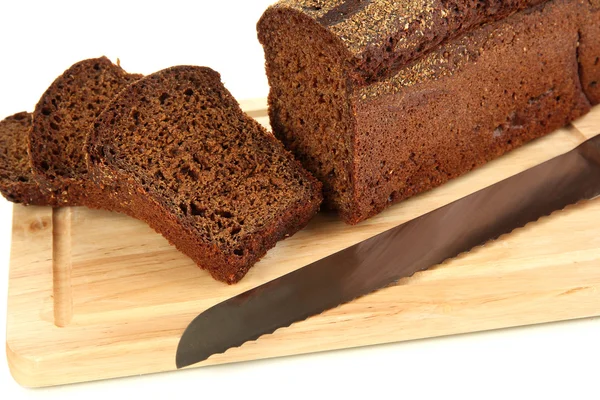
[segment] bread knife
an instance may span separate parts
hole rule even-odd
[[[212,307],[198,315],[185,330],[179,342],[176,354],[176,367],[180,368],[200,362],[211,356],[307,318],[385,287],[485,243],[574,203],[600,195],[600,135],[588,140],[571,151],[380,234],[234,297]]]

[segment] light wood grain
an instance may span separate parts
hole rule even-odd
[[[572,125],[536,141],[442,187],[402,203],[355,227],[347,226],[330,214],[320,213],[305,230],[278,244],[238,285],[228,286],[214,281],[145,224],[119,214],[78,208],[53,213],[49,208],[15,206],[8,301],[7,344],[8,361],[14,377],[25,386],[52,385],[171,370],[175,369],[175,350],[182,331],[199,312],[223,300],[282,275],[572,149],[600,128],[600,107],[588,116]],[[305,353],[600,315],[600,240],[597,223],[600,219],[600,199],[572,206],[430,270],[372,294],[213,357],[198,366]],[[250,106],[259,121],[266,124],[265,114],[254,100]]]
[[[72,244],[71,224],[72,209],[69,207],[54,209],[52,213],[52,254],[53,260],[52,265],[54,321],[56,326],[63,327],[69,324],[72,318],[73,311],[73,307],[71,276],[72,265],[71,261],[72,253]]]

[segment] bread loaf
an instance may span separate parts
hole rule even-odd
[[[265,51],[267,73],[270,85],[269,112],[274,133],[323,184],[327,206],[338,210],[345,221],[354,224],[374,215],[394,203],[437,186],[533,139],[553,131],[585,113],[600,100],[600,13],[597,0],[512,1],[422,0],[283,0],[266,10],[258,25],[258,34]]]
[[[235,100],[221,83],[219,74],[207,68],[180,65],[149,75],[128,87],[115,98],[96,121],[87,145],[88,166],[96,185],[116,194],[122,211],[146,222],[218,280],[230,283],[238,282],[256,262],[277,242],[303,228],[318,210],[321,199],[321,184],[302,168],[275,138],[253,119],[243,113]]]

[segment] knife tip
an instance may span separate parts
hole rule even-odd
[[[186,367],[197,363],[204,360],[187,351],[184,351],[179,345],[176,353],[175,362],[177,369],[185,368]]]
[[[176,368],[179,369],[186,367],[187,365],[181,358],[179,353],[177,353],[175,359]]]

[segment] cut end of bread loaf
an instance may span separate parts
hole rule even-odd
[[[121,200],[121,207],[126,213],[145,221],[217,279],[229,283],[238,282],[253,264],[280,240],[304,227],[318,210],[321,199],[321,184],[302,168],[274,137],[241,110],[235,100],[222,84],[218,73],[203,67],[181,66],[167,69],[148,76],[125,89],[98,118],[88,141],[89,167],[96,184],[113,187]]]
[[[345,50],[330,32],[303,13],[283,7],[271,7],[258,22],[258,36],[265,49],[267,75],[271,90],[269,96],[269,115],[274,134],[324,185],[325,204],[328,208],[339,210],[343,217],[348,214],[346,205],[352,203],[352,175],[353,143],[349,133],[353,131],[353,108],[346,98],[350,89],[345,65],[347,58]]]
[[[30,152],[33,171],[35,178],[45,190],[59,192],[59,202],[63,205],[80,205],[85,203],[82,199],[91,189],[85,187],[87,171],[83,149],[86,137],[95,119],[104,109],[111,99],[130,83],[139,79],[141,75],[129,74],[106,58],[105,57],[81,61],[73,65],[54,81],[42,96],[33,114],[33,125],[30,135]]]
[[[31,128],[32,114],[27,112],[21,112],[8,117],[0,122],[0,192],[7,200],[17,203],[22,203],[26,205],[37,205],[42,206],[49,205],[52,201],[52,196],[42,192],[39,186],[33,177],[27,152],[27,137]]]

